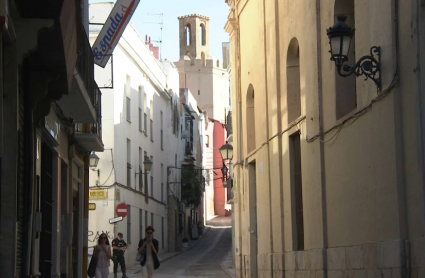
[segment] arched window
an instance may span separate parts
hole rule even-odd
[[[343,77],[338,74],[336,67],[335,68],[335,86],[336,114],[336,118],[339,119],[343,117],[352,111],[357,108],[356,89],[356,76],[352,75],[348,77]],[[346,22],[350,27],[355,28],[354,4],[354,0],[336,0],[334,8],[334,18],[336,22],[338,15],[343,15],[347,16]],[[356,59],[355,58],[355,34],[351,41],[348,56],[348,60],[353,63]]]
[[[288,123],[292,122],[301,116],[301,101],[300,78],[300,65],[299,46],[297,38],[293,38],[290,43],[288,48],[287,59],[287,66],[286,70],[287,76],[287,103],[288,119]]]
[[[185,31],[186,37],[186,43],[187,47],[189,45],[191,45],[191,27],[189,23],[186,27],[186,33]]]
[[[254,87],[250,84],[247,91],[246,100],[246,126],[247,132],[246,136],[247,144],[247,152],[249,153],[255,150],[256,146],[255,131],[255,106],[254,91]]]
[[[205,26],[202,22],[200,25],[200,29],[199,32],[201,41],[201,45],[205,46],[206,44],[206,34],[205,30],[206,32]]]
[[[201,52],[201,54],[202,66],[206,67],[204,66],[206,66],[206,57],[204,52]]]

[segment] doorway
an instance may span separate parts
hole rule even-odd
[[[79,225],[78,217],[79,213],[79,195],[77,191],[73,190],[73,204],[72,211],[73,209],[72,217],[73,225],[72,229],[73,229],[72,235],[73,233],[72,244],[72,268],[73,276],[71,277],[78,277],[79,271],[79,253],[78,251],[79,241],[78,237]]]
[[[251,162],[248,167],[249,193],[249,204],[250,226],[250,247],[251,273],[250,278],[254,278],[258,277],[257,266],[258,241],[257,230],[257,212],[256,179],[256,166],[255,162]]]
[[[69,273],[68,266],[68,249],[70,229],[69,224],[67,220],[68,216],[68,195],[69,197],[68,190],[68,177],[69,179],[68,170],[68,165],[62,159],[61,162],[61,210],[60,208],[61,214],[61,225],[60,256],[60,267],[61,277],[67,277],[68,271]]]
[[[39,268],[41,273],[41,277],[51,277],[52,259],[52,229],[53,207],[53,198],[52,194],[53,184],[53,153],[47,145],[43,143],[41,147],[41,191],[40,201],[42,217],[42,226],[40,236],[40,255]]]

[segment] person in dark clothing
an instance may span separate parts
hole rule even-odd
[[[153,238],[154,227],[148,226],[145,231],[146,231],[146,237],[143,239],[141,239],[138,245],[138,251],[142,256],[141,264],[142,268],[142,278],[153,278],[154,270],[159,268],[160,264],[157,256],[158,252],[159,244],[157,240]]]
[[[113,253],[114,271],[114,278],[117,278],[117,274],[118,264],[120,264],[123,275],[122,278],[128,278],[126,275],[126,268],[124,256],[125,251],[127,247],[127,243],[124,241],[122,233],[118,233],[117,238],[113,239],[112,242]]]

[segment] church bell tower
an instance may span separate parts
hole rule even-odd
[[[206,59],[209,55],[209,19],[208,17],[196,14],[184,16],[178,18],[179,22],[180,38],[180,59],[184,59],[185,54],[192,60],[197,59]]]

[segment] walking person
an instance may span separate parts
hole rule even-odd
[[[154,227],[148,226],[145,231],[146,231],[146,237],[143,239],[141,239],[138,245],[138,251],[142,256],[141,267],[142,265],[142,278],[153,278],[154,270],[159,268],[160,264],[158,258],[158,247],[159,245],[157,240],[153,238]]]
[[[99,238],[98,241],[97,245],[94,247],[93,258],[98,260],[97,261],[96,270],[95,274],[95,278],[108,278],[109,273],[110,259],[112,258],[111,253],[111,248],[109,244],[109,241],[106,234],[102,233]]]
[[[117,274],[118,264],[120,264],[123,275],[122,278],[128,278],[126,275],[126,267],[124,255],[125,251],[127,247],[127,243],[124,241],[122,233],[118,233],[117,238],[115,238],[112,242],[113,253],[114,271],[114,278],[117,278]]]

